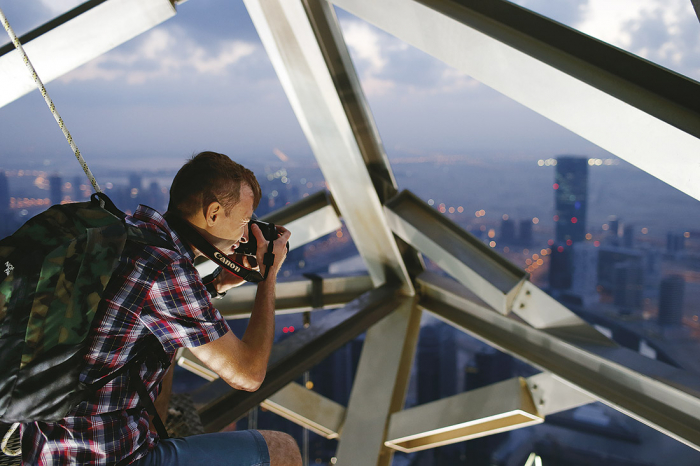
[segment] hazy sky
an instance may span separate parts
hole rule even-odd
[[[148,168],[179,166],[184,158],[199,150],[217,150],[240,160],[275,160],[274,149],[282,150],[293,161],[312,157],[307,143],[241,0],[191,0],[179,6],[177,16],[46,86],[88,162],[97,166]],[[418,50],[342,11],[338,11],[343,31],[390,158],[430,154],[462,155],[483,158],[535,160],[563,153],[606,156],[601,149]],[[689,0],[517,0],[519,4],[623,48],[697,80],[700,76],[700,24]],[[68,146],[37,91],[0,109],[0,166],[42,165],[48,159],[55,170],[63,163],[74,163]],[[0,0],[0,6],[20,35],[82,2],[74,0]]]

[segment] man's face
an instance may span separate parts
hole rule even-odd
[[[221,209],[218,213],[214,224],[206,227],[206,236],[209,242],[225,253],[229,254],[233,253],[240,243],[246,243],[248,240],[248,225],[253,213],[254,195],[250,186],[245,183],[241,183],[240,201],[232,208],[228,215]]]

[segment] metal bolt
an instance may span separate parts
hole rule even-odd
[[[538,385],[537,384],[533,384],[532,388],[533,390],[537,390],[538,389]]]
[[[521,309],[525,307],[525,303],[521,303],[520,306]]]
[[[531,291],[530,290],[526,290],[526,295],[529,295],[527,296],[531,295]]]
[[[539,404],[541,406],[543,406],[545,403],[543,399],[540,399]]]

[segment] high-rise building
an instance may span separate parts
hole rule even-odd
[[[0,212],[6,212],[10,207],[10,196],[9,183],[6,175],[4,171],[0,170]]]
[[[577,243],[573,245],[572,274],[571,272],[572,282],[569,294],[578,298],[583,306],[589,306],[598,302],[599,296],[597,289],[597,274],[599,249],[588,242],[583,243]]]
[[[615,264],[613,269],[614,285],[613,295],[614,299],[614,304],[624,313],[628,313],[641,310],[643,298],[644,284],[644,271],[636,261],[626,261]]]
[[[678,275],[670,275],[661,281],[659,301],[659,306],[658,321],[660,325],[667,326],[681,325],[683,316],[683,306],[685,286],[685,281],[683,277]]]
[[[555,171],[555,181],[554,185],[556,218],[556,241],[570,246],[573,242],[582,242],[585,238],[585,231],[587,204],[588,159],[584,157],[568,156],[559,156],[557,160]]]
[[[60,204],[63,199],[62,190],[62,179],[57,173],[49,177],[50,201],[52,205]]]
[[[674,254],[683,251],[685,248],[685,237],[683,233],[671,232],[667,232],[667,245],[666,249],[668,253]]]
[[[515,222],[508,218],[504,218],[501,223],[500,236],[500,241],[507,244],[511,244],[516,240]]]
[[[634,225],[626,224],[623,229],[623,246],[626,248],[634,248]]]
[[[550,256],[549,279],[549,285],[552,290],[567,290],[572,287],[573,271],[573,248],[555,244],[552,249],[552,253]]]
[[[5,172],[0,170],[0,239],[10,234],[12,229],[11,226],[10,197],[9,184]]]
[[[529,220],[521,220],[519,224],[519,233],[518,242],[524,246],[528,246],[532,244],[533,238],[533,225],[532,221],[528,219]]]
[[[619,246],[619,241],[620,219],[616,216],[610,216],[607,223],[608,225],[608,233],[606,238],[606,242],[614,246]]]

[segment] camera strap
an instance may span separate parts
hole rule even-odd
[[[268,249],[263,259],[263,265],[267,265],[264,277],[259,271],[257,271],[246,267],[242,264],[230,258],[223,252],[217,248],[208,241],[192,226],[185,220],[173,215],[166,215],[166,220],[171,227],[180,235],[207,257],[225,270],[249,282],[258,283],[265,280],[269,273],[270,267],[274,264],[273,241],[269,241]]]

